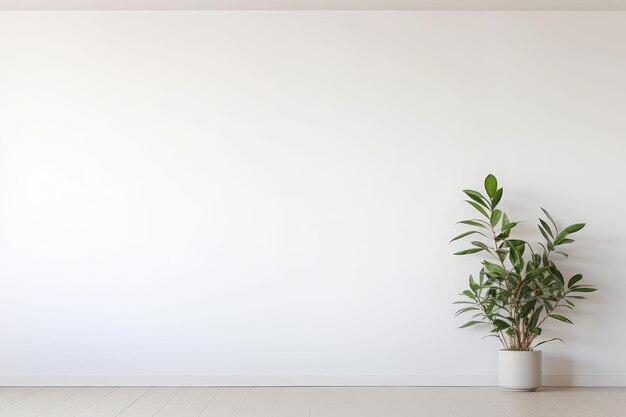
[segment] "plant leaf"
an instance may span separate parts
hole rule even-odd
[[[593,292],[597,290],[596,288],[588,287],[581,287],[575,286],[571,288],[570,287],[570,291],[575,292]]]
[[[470,307],[465,307],[460,309],[455,313],[455,317],[460,315],[461,314],[466,312],[471,311],[479,310],[480,309],[474,306],[468,306]]]
[[[503,225],[502,224],[501,232],[506,233],[519,224],[518,222],[510,222]]]
[[[571,287],[581,280],[583,278],[582,274],[575,274],[568,282],[568,287]]]
[[[488,323],[481,321],[469,321],[458,328],[465,328],[473,326],[477,324],[488,324]]]
[[[585,225],[585,223],[577,223],[579,224],[574,224],[567,227],[564,230],[569,233],[574,233],[582,229]]]
[[[561,315],[557,314],[550,314],[549,317],[553,318],[558,320],[569,324],[573,324],[573,322],[567,318]]]
[[[489,208],[485,198],[482,195],[482,194],[476,191],[467,189],[468,190],[463,190],[464,193],[470,197],[470,198],[486,208]]]
[[[479,227],[487,229],[487,227],[483,224],[473,220],[463,220],[465,221],[460,221],[456,223],[459,224],[464,224]]]
[[[533,328],[535,328],[538,322],[539,318],[540,315],[543,309],[543,306],[541,306],[535,310],[532,315],[530,321],[529,319],[528,327]]]
[[[497,225],[499,221],[502,216],[502,211],[497,209],[496,209],[491,212],[490,222],[493,227],[494,227]]]
[[[562,243],[566,238],[568,234],[569,233],[565,230],[564,230],[558,234],[554,241],[554,245],[556,246]]]
[[[471,205],[478,211],[487,218],[489,219],[489,216],[485,210],[485,209],[475,202],[470,200],[464,200]]]
[[[498,191],[498,180],[491,174],[489,174],[485,179],[485,191],[487,191],[487,195],[491,198],[493,198],[496,194],[497,189]]]
[[[484,236],[486,236],[478,231],[472,230],[474,231],[471,231],[465,232],[453,238],[450,242],[450,243],[457,240],[469,235],[476,234],[480,234]]]
[[[542,219],[539,219],[540,222],[543,227],[548,234],[553,238],[554,238],[554,236],[550,228],[546,222]],[[548,240],[550,239],[545,239]]]
[[[508,328],[512,326],[511,325],[503,320],[499,319],[495,319],[493,323],[495,327],[494,331],[498,332]]]
[[[565,343],[562,339],[558,338],[553,338],[548,340],[540,342],[534,345],[532,348],[533,349],[545,343],[546,343],[557,340],[562,341],[560,342]]]
[[[489,247],[485,244],[483,242],[477,241],[473,241],[470,243],[474,246],[481,248],[485,250],[489,250]]]
[[[497,205],[500,201],[502,197],[503,193],[503,188],[501,188],[497,190],[493,198],[492,199],[492,209],[495,209]]]
[[[558,229],[554,220],[550,214],[549,215],[548,211],[541,207],[541,209],[547,217],[554,227],[558,234]]]
[[[538,227],[542,235],[545,239],[548,242],[552,241],[551,240],[548,236],[547,232],[546,232],[542,226],[543,225],[538,225]]]
[[[454,255],[464,255],[476,253],[484,250],[481,248],[470,248],[472,249],[468,249],[458,252],[454,253]]]
[[[484,261],[483,264],[485,268],[489,275],[491,275],[503,278],[506,276],[506,270],[499,265],[486,261]]]

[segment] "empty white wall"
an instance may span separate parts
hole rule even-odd
[[[298,384],[486,384],[495,382],[497,345],[478,330],[458,330],[452,303],[479,264],[479,257],[453,258],[449,238],[460,230],[453,223],[469,215],[459,189],[478,186],[489,171],[497,175],[505,188],[504,207],[532,234],[541,204],[564,223],[587,221],[564,269],[581,272],[600,289],[571,316],[577,325],[548,327],[546,337],[558,330],[567,343],[545,345],[545,371],[552,383],[626,383],[626,277],[626,185],[626,13],[386,12],[5,12],[0,14],[0,375],[1,383]]]

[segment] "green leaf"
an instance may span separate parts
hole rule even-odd
[[[562,273],[557,269],[556,265],[552,262],[551,262],[549,267],[549,271],[560,283],[564,285],[565,283]]]
[[[551,230],[547,223],[542,219],[538,219],[545,230],[550,236],[552,238],[554,238],[554,235],[553,235]],[[551,240],[549,239],[545,238],[547,239],[545,240]]]
[[[508,255],[508,251],[505,249],[500,249],[496,251],[499,260],[502,262],[505,260]]]
[[[506,270],[499,265],[486,261],[484,261],[483,264],[485,268],[489,275],[495,276],[503,278],[506,276]]]
[[[489,247],[485,244],[483,242],[477,241],[472,241],[471,244],[477,247],[481,248],[485,250],[489,250]]]
[[[516,272],[520,273],[522,269],[523,265],[523,258],[522,258],[520,253],[517,248],[518,247],[512,246],[510,246],[510,249],[509,258]]]
[[[519,224],[518,222],[510,222],[508,223],[503,225],[501,229],[501,232],[506,233]]]
[[[493,198],[492,199],[492,207],[494,210],[496,206],[497,206],[501,199],[503,194],[503,189],[501,188],[497,190]]]
[[[568,282],[568,287],[571,287],[581,280],[583,278],[582,274],[575,274]]]
[[[580,230],[585,226],[585,223],[580,223],[578,224],[574,224],[569,226],[564,229],[565,231],[571,234],[572,233],[578,232]]]
[[[483,224],[477,221],[471,220],[465,220],[463,221],[457,222],[457,224],[465,224],[467,225],[479,227],[487,229],[487,227]]]
[[[495,176],[491,174],[489,174],[485,179],[484,183],[486,192],[490,198],[494,197],[497,191],[497,180]]]
[[[522,317],[526,317],[535,305],[535,299],[524,304],[520,312],[520,316]]]
[[[488,324],[488,323],[481,321],[470,321],[459,327],[460,328],[465,328],[473,326],[477,324]]]
[[[554,241],[554,244],[555,246],[561,244],[566,237],[567,237],[568,233],[566,230],[564,230],[558,234]]]
[[[470,248],[472,249],[468,249],[454,253],[454,255],[464,255],[471,254],[479,252],[483,250],[482,248]]]
[[[452,242],[462,238],[466,236],[474,234],[478,234],[482,235],[486,237],[485,235],[478,231],[472,230],[474,231],[471,231],[465,232],[453,238],[450,242]]]
[[[484,216],[487,218],[489,218],[489,216],[482,206],[473,201],[469,200],[465,200],[467,203],[471,205]]]
[[[528,323],[528,327],[531,328],[535,328],[538,322],[539,318],[540,315],[543,309],[543,306],[541,306],[535,310],[531,317],[531,318]]]
[[[469,190],[463,190],[464,193],[470,197],[470,198],[486,208],[490,208],[489,207],[486,201],[485,197],[482,196],[482,194],[476,191],[467,189]]]
[[[543,208],[541,208],[541,209],[550,221],[554,227],[557,232],[558,232],[558,229],[554,220],[550,214],[549,215],[548,211]]]
[[[470,287],[474,293],[476,293],[475,286],[476,288],[476,284],[472,275],[470,275],[469,278],[469,283]]]
[[[560,245],[567,244],[575,242],[575,240],[573,239],[566,238],[562,240],[559,244]]]
[[[543,225],[538,225],[538,227],[542,235],[545,239],[548,242],[552,241],[551,240],[548,236],[547,232],[546,232],[542,226]]]
[[[492,211],[490,219],[490,222],[493,227],[495,227],[498,223],[502,215],[502,211],[497,209],[496,209]]]
[[[470,307],[465,307],[460,309],[455,313],[455,317],[466,312],[471,311],[479,310],[479,308],[472,306],[468,306]]]
[[[520,253],[523,254],[525,250],[525,247],[528,245],[526,241],[519,239],[511,239],[507,242],[509,246],[510,247],[511,247],[515,246]]]
[[[542,329],[537,327],[535,327],[530,329],[531,333],[535,334],[536,335],[541,335],[542,331]]]
[[[504,320],[496,319],[493,323],[495,327],[494,331],[498,332],[508,328],[511,327],[509,323],[505,322]]]
[[[597,290],[596,288],[588,287],[583,287],[575,286],[569,289],[572,292],[593,292]]]
[[[558,338],[553,338],[548,340],[540,342],[534,345],[532,348],[533,349],[545,343],[546,343],[557,340],[561,341],[563,343],[565,342],[562,339]]]
[[[549,317],[553,318],[558,320],[569,324],[573,324],[573,322],[567,318],[561,315],[557,314],[550,314]]]
[[[473,292],[469,290],[464,290],[462,293],[462,295],[464,295],[472,299],[474,299],[476,298]]]

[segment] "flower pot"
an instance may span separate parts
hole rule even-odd
[[[499,385],[506,390],[511,391],[533,391],[541,387],[542,381],[542,351],[519,351],[499,350]]]

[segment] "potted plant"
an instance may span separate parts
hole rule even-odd
[[[542,208],[545,218],[539,218],[538,228],[543,241],[534,246],[526,241],[512,237],[512,232],[519,222],[511,221],[505,212],[497,208],[503,196],[503,189],[498,187],[497,179],[491,174],[484,179],[485,194],[472,190],[462,190],[468,197],[467,201],[476,211],[479,217],[458,222],[470,229],[451,240],[472,239],[470,248],[455,253],[455,255],[467,255],[480,253],[486,256],[477,277],[469,276],[469,288],[462,292],[465,300],[456,302],[463,305],[455,315],[468,313],[473,315],[472,319],[460,327],[465,328],[477,325],[486,325],[490,330],[489,336],[498,338],[503,348],[499,353],[499,383],[505,390],[530,391],[540,388],[542,374],[541,351],[535,350],[541,344],[560,339],[556,338],[535,343],[542,333],[542,326],[546,320],[552,319],[571,324],[571,320],[560,313],[565,309],[573,309],[575,300],[584,299],[583,293],[594,292],[596,288],[581,284],[582,274],[576,274],[566,279],[553,259],[558,255],[564,258],[568,256],[561,248],[575,241],[570,236],[584,227],[584,223],[579,223],[560,229],[550,214]]]

